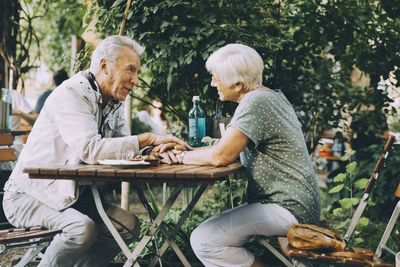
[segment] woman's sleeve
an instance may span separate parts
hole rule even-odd
[[[244,134],[257,146],[258,146],[261,141],[265,139],[268,134],[266,130],[266,126],[268,126],[268,122],[267,118],[271,116],[271,112],[268,106],[262,97],[257,97],[257,95],[251,95],[241,101],[235,112],[235,113],[228,127],[233,127],[238,130]]]

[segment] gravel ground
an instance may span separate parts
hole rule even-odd
[[[8,250],[0,256],[0,267],[10,267],[14,266],[25,253],[27,249],[12,249]],[[38,262],[33,262],[27,265],[28,266],[37,266]]]

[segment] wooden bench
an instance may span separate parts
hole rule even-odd
[[[23,256],[15,267],[21,267],[25,266],[41,252],[45,248],[49,245],[55,235],[61,233],[61,230],[48,230],[41,227],[33,227],[29,228],[13,228],[4,230],[0,230],[0,255],[6,252],[7,250],[12,249],[28,248],[27,252]]]
[[[13,143],[13,139],[11,133],[7,132],[0,132],[0,147],[1,145],[0,152],[0,161],[13,161],[17,160],[17,156],[14,148],[10,147]]]
[[[17,160],[17,157],[15,149],[10,146],[13,144],[13,138],[10,132],[0,132],[0,162],[9,161],[13,161]],[[2,229],[10,227],[10,225],[7,221],[4,215],[2,207],[3,191],[3,187],[11,172],[12,171],[4,170],[0,170],[0,208],[1,206],[0,213],[0,229]]]
[[[0,255],[10,249],[23,248],[28,248],[28,250],[15,267],[21,267],[26,265],[33,259],[46,247],[47,247],[55,235],[62,232],[61,230],[49,230],[39,227],[32,227],[30,228],[13,228],[0,230]],[[11,147],[13,140],[11,133],[7,132],[0,132],[0,161],[14,161],[18,159],[14,148]],[[10,226],[4,217],[4,221],[0,222],[0,227],[10,227]],[[3,186],[0,187],[0,196],[3,196]],[[0,206],[2,212],[2,197],[0,197]],[[0,177],[0,179],[6,179],[9,177]]]

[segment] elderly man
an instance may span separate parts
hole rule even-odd
[[[168,143],[186,144],[174,136],[163,136],[147,133],[136,136],[130,136],[128,127],[123,117],[123,104],[121,103],[139,82],[140,56],[145,49],[128,37],[112,36],[105,39],[97,46],[92,55],[90,69],[75,75],[55,89],[46,102],[30,134],[28,141],[19,158],[17,165],[6,184],[3,204],[5,213],[10,223],[17,227],[42,226],[49,229],[62,229],[62,233],[56,236],[47,249],[39,265],[52,267],[61,266],[106,266],[120,250],[98,215],[91,195],[91,191],[84,187],[78,187],[75,182],[63,180],[31,180],[22,170],[27,166],[74,164],[82,162],[94,165],[98,160],[115,158],[116,152],[132,151],[137,152],[144,146]],[[135,239],[140,231],[137,217],[119,208],[105,204],[106,213],[114,219],[116,228],[122,232],[122,236],[128,243]]]

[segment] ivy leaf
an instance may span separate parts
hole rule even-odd
[[[340,157],[341,162],[342,161],[347,161],[349,158],[350,157],[346,154]]]
[[[343,229],[347,227],[347,223],[348,222],[344,221],[342,222],[335,227],[335,229],[339,230],[337,229]]]
[[[376,203],[371,199],[373,198],[368,198],[368,206],[372,207],[370,206],[376,206]]]
[[[360,189],[364,189],[368,183],[368,179],[366,178],[362,178],[360,179],[355,182],[354,183],[355,186]]]
[[[343,182],[346,178],[346,174],[342,173],[340,173],[334,177],[334,182]]]
[[[343,209],[341,208],[335,208],[332,212],[333,215],[336,216],[343,214]]]
[[[111,7],[112,8],[119,6],[122,2],[125,2],[125,0],[116,0]]]
[[[370,221],[368,218],[364,217],[360,218],[360,219],[358,223],[359,225],[364,227],[368,225]]]
[[[339,199],[339,204],[340,204],[342,208],[347,209],[351,208],[352,206],[352,200],[349,198],[344,198],[340,200]]]
[[[354,239],[354,244],[360,244],[364,242],[364,239],[360,237],[358,237]]]
[[[352,162],[347,165],[346,166],[346,172],[350,174],[353,173],[357,165],[357,162]]]
[[[330,195],[331,194],[339,192],[343,189],[344,185],[345,184],[340,184],[338,185],[337,185],[329,190]]]
[[[351,204],[354,206],[358,204],[359,203],[359,199],[357,198],[350,198]]]
[[[157,11],[158,10],[158,6],[155,6],[153,9],[153,13],[154,15]]]

